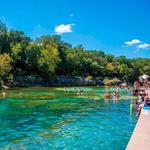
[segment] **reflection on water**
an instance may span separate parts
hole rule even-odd
[[[117,103],[113,100],[109,100],[105,101],[99,97],[103,94],[103,89],[93,88],[88,89],[88,93],[82,96],[78,96],[72,93],[65,95],[62,89],[42,89],[26,90],[13,91],[9,91],[9,95],[8,95],[6,100],[0,100],[0,120],[1,124],[0,129],[0,148],[4,149],[11,148],[18,149],[16,148],[27,149],[70,149],[68,150],[77,149],[113,149],[117,150],[121,149],[125,149],[127,143],[130,137],[136,122],[136,118],[134,116],[130,119],[130,100],[118,100]],[[51,96],[49,99],[46,97],[42,99],[45,95]],[[21,92],[21,96],[17,97],[19,92]],[[32,96],[37,98],[35,100]]]

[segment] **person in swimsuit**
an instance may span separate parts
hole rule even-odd
[[[146,93],[146,95],[144,99],[144,105],[149,106],[150,106],[150,99],[148,95],[148,93]]]
[[[146,94],[145,90],[142,90],[141,95],[142,101],[143,103],[146,95]]]

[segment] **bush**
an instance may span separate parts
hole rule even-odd
[[[105,85],[110,85],[110,80],[107,78],[106,77],[103,81]]]

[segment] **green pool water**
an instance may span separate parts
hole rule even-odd
[[[109,100],[104,100],[103,97],[104,89],[97,87],[83,87],[84,95],[77,95],[74,88],[70,86],[65,93],[63,88],[28,88],[24,89],[10,90],[6,91],[7,95],[6,99],[1,99],[0,102],[0,149],[9,149],[46,150],[89,150],[124,150],[129,140],[135,126],[136,122],[135,111],[131,117],[129,108],[131,99],[130,92],[123,90],[120,100],[114,101],[113,99]]]

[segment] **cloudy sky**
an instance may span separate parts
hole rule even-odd
[[[82,44],[86,49],[90,49],[103,50],[107,53],[113,54],[117,56],[120,55],[124,55],[130,58],[137,57],[146,57],[150,58],[150,0],[84,0],[11,0],[0,0],[0,19],[6,23],[9,28],[11,28],[24,31],[26,35],[30,36],[34,39],[44,34],[58,34],[62,36],[62,39],[75,45]]]

